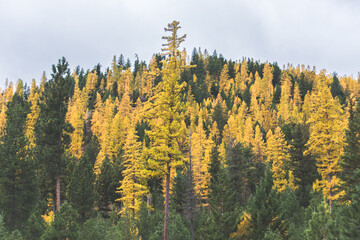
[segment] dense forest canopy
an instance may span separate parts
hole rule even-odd
[[[0,239],[266,239],[360,239],[360,107],[358,103],[360,92],[359,79],[327,73],[324,69],[318,73],[315,68],[290,65],[279,67],[277,63],[262,62],[249,58],[234,61],[214,52],[210,55],[207,50],[194,49],[191,54],[180,48],[187,35],[181,36],[179,22],[174,21],[166,27],[162,53],[155,54],[149,63],[136,58],[133,64],[122,56],[114,57],[111,66],[104,70],[100,64],[86,71],[78,67],[71,71],[67,59],[61,58],[52,68],[52,74],[44,74],[38,85],[34,79],[29,87],[20,80],[15,84],[7,82],[0,94]]]

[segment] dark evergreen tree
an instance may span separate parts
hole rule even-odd
[[[14,94],[12,101],[7,104],[8,109],[6,113],[7,119],[5,128],[6,134],[1,138],[0,151],[0,183],[1,189],[0,210],[4,215],[5,222],[8,230],[12,231],[16,229],[22,229],[27,219],[30,215],[39,197],[39,190],[37,186],[37,179],[35,173],[35,165],[33,161],[29,156],[29,152],[25,149],[27,141],[24,133],[26,118],[29,108],[24,99],[21,86],[21,89]]]
[[[253,163],[252,159],[253,157],[251,148],[244,147],[241,143],[237,143],[236,145],[232,146],[227,146],[226,157],[229,174],[235,196],[236,201],[239,205],[244,204],[247,200],[251,190],[251,185],[255,186],[256,182],[252,182],[252,176],[255,175],[254,170],[260,170],[253,167]]]
[[[79,216],[77,212],[73,209],[71,205],[66,202],[64,202],[59,210],[55,216],[53,221],[41,238],[43,240],[51,240],[74,239],[78,239],[80,227],[78,222],[79,220]]]
[[[352,196],[352,194],[356,192],[356,186],[360,181],[360,175],[355,174],[355,170],[360,169],[360,104],[357,104],[357,106],[350,106],[350,114],[349,121],[348,130],[346,130],[346,137],[344,149],[344,153],[341,164],[343,170],[340,176],[343,182],[342,186],[346,194],[344,199],[349,200]]]
[[[340,101],[341,104],[345,104],[346,100],[346,97],[343,89],[341,85],[337,74],[335,72],[333,75],[333,82],[331,84],[331,91],[333,98],[335,98],[337,97]]]
[[[229,175],[228,169],[225,168],[220,164],[218,155],[219,154],[216,148],[213,148],[211,156],[211,162],[209,171],[211,175],[210,184],[209,204],[210,208],[210,219],[214,219],[209,221],[209,229],[208,236],[212,237],[208,239],[228,239],[231,233],[235,231],[236,223],[236,204],[235,195]]]
[[[300,206],[300,204],[294,191],[288,186],[280,195],[280,204],[279,209],[281,218],[284,219],[284,223],[288,232],[289,238],[295,240],[300,240],[305,239],[305,226],[306,228],[305,212],[304,208]]]
[[[107,230],[109,229],[111,224],[110,221],[106,221],[101,215],[97,215],[97,216],[90,218],[84,223],[82,228],[80,231],[79,235],[79,239],[94,240],[102,240],[105,238]]]
[[[81,218],[83,224],[87,218],[91,216],[93,210],[95,198],[95,190],[94,186],[95,180],[95,175],[93,169],[93,164],[89,158],[89,157],[86,153],[79,161],[75,167],[72,174],[68,188],[68,195],[70,203],[73,207],[79,214]]]
[[[42,212],[41,212],[39,207],[37,207],[32,213],[28,219],[25,225],[23,233],[24,239],[40,239],[43,234],[45,231],[45,222],[43,218],[41,216]]]
[[[331,239],[335,239],[331,237],[329,226],[330,225],[332,220],[330,212],[328,208],[324,202],[320,202],[320,204],[318,204],[317,209],[313,211],[311,219],[309,220],[308,227],[306,230],[306,236],[308,240],[314,240]]]
[[[45,83],[45,88],[43,93],[40,98],[40,113],[37,128],[37,146],[38,152],[37,157],[39,161],[41,169],[41,181],[43,193],[42,193],[44,197],[50,192],[54,197],[56,194],[56,208],[60,209],[60,195],[65,191],[61,191],[61,176],[65,173],[66,167],[66,158],[64,155],[64,150],[69,141],[69,138],[66,132],[70,131],[70,125],[65,123],[65,118],[67,110],[67,104],[68,100],[71,95],[71,91],[73,84],[73,80],[70,75],[69,65],[64,57],[55,65],[52,66],[52,79]]]
[[[186,225],[184,221],[181,217],[180,214],[174,213],[176,212],[172,212],[169,216],[169,239],[174,240],[192,239],[191,238],[190,232]],[[162,239],[164,234],[163,222],[164,220],[162,219],[155,228],[150,235],[149,240],[155,240]]]
[[[110,161],[110,159],[106,156],[103,162],[101,167],[101,171],[97,179],[96,186],[96,191],[99,196],[99,198],[96,204],[99,210],[103,215],[106,218],[110,217],[110,211],[112,210],[112,206],[116,203],[115,200],[119,197],[115,190],[118,188],[119,182],[122,178],[122,171],[120,163],[120,159],[117,159],[114,163]]]
[[[279,232],[283,238],[287,238],[287,233],[285,225],[281,217],[279,196],[277,195],[277,191],[273,187],[273,181],[271,172],[268,166],[265,171],[265,175],[258,186],[257,186],[255,194],[251,197],[248,203],[246,212],[250,215],[248,230],[249,234],[247,237],[250,239],[263,239],[269,228],[273,232]]]
[[[282,129],[285,135],[286,140],[290,146],[290,154],[291,158],[290,165],[291,169],[294,169],[293,173],[296,180],[295,185],[300,186],[296,193],[299,198],[299,202],[301,206],[306,207],[309,205],[310,197],[311,199],[310,193],[313,183],[318,176],[316,167],[316,163],[313,156],[304,154],[307,148],[306,144],[309,138],[309,129],[308,125],[291,123],[282,126]]]
[[[344,206],[340,211],[340,227],[339,225],[341,239],[347,240],[354,239],[360,239],[360,183],[358,182],[352,190],[351,199],[350,197],[351,203],[349,206]],[[360,177],[360,169],[357,169],[354,173],[355,176]]]
[[[172,201],[171,207],[174,208],[177,213],[184,214],[186,207],[187,202],[186,201],[187,197],[186,197],[189,178],[187,174],[183,174],[181,169],[178,169],[177,172],[176,176],[175,176],[173,185],[172,190],[173,193],[170,198],[171,198],[171,203]]]
[[[220,132],[222,132],[227,122],[227,118],[226,115],[227,109],[224,109],[224,108],[220,102],[216,102],[218,103],[214,106],[212,114],[212,120],[217,122],[218,127]]]
[[[142,239],[147,240],[149,239],[151,234],[153,233],[155,228],[159,225],[160,227],[163,223],[163,213],[159,211],[155,210],[156,211],[151,212],[148,207],[149,207],[145,201],[143,201],[140,210],[140,216],[138,221],[137,224],[139,232],[139,237],[140,235]]]

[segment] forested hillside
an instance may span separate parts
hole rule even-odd
[[[358,102],[360,95],[360,79],[329,73],[305,66],[280,66],[276,63],[262,62],[249,58],[237,60],[226,59],[215,51],[210,55],[207,50],[195,49],[190,53],[180,47],[187,35],[182,35],[179,22],[174,21],[166,27],[162,52],[154,55],[149,63],[136,58],[133,64],[122,56],[114,58],[111,66],[105,70],[100,64],[89,70],[80,68],[70,69],[68,61],[63,57],[52,67],[52,71],[28,86],[20,80],[16,83],[7,83],[0,97],[0,239],[140,239],[147,240],[168,239],[172,240],[197,239],[360,239],[360,106]]]

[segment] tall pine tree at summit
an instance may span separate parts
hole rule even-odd
[[[182,164],[182,154],[179,148],[178,141],[181,134],[181,123],[183,119],[183,108],[180,97],[182,87],[179,83],[182,64],[181,57],[181,53],[178,49],[180,44],[184,41],[186,35],[179,37],[178,30],[180,29],[179,22],[174,21],[164,30],[172,35],[163,37],[168,42],[163,45],[164,54],[167,58],[163,62],[163,67],[161,71],[162,81],[158,85],[158,93],[154,96],[153,105],[149,113],[151,119],[150,123],[151,130],[147,132],[151,141],[151,146],[148,152],[150,158],[148,162],[151,175],[165,178],[165,201],[164,234],[164,240],[168,240],[169,210],[169,200],[170,190],[171,170]]]
[[[65,165],[64,157],[63,155],[65,147],[65,140],[67,139],[65,131],[66,127],[65,118],[67,110],[67,103],[70,96],[73,81],[69,73],[69,65],[64,57],[55,65],[52,66],[52,78],[45,85],[45,89],[43,94],[40,98],[40,113],[38,122],[37,133],[38,157],[41,166],[43,183],[47,189],[48,193],[56,193],[56,209],[59,210],[60,206],[60,181]],[[54,186],[56,186],[56,192],[55,190]]]

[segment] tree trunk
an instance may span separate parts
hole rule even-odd
[[[170,166],[168,162],[167,164],[167,168],[166,181],[165,198],[165,205],[164,228],[164,240],[168,240],[168,233],[169,215],[169,198],[170,180]]]
[[[332,212],[332,191],[331,187],[329,187],[329,205],[330,215]],[[330,184],[332,179],[332,175],[330,174],[329,174],[328,178],[329,186]]]
[[[60,207],[60,175],[57,176],[57,180],[56,195],[56,210],[59,211]]]
[[[191,126],[190,125],[189,142],[189,182],[190,182],[188,191],[189,195],[188,195],[190,202],[189,220],[190,220],[191,239],[194,240],[195,240],[194,236],[193,217],[193,183],[192,170],[192,166],[191,147],[191,138],[192,134],[191,130]]]

